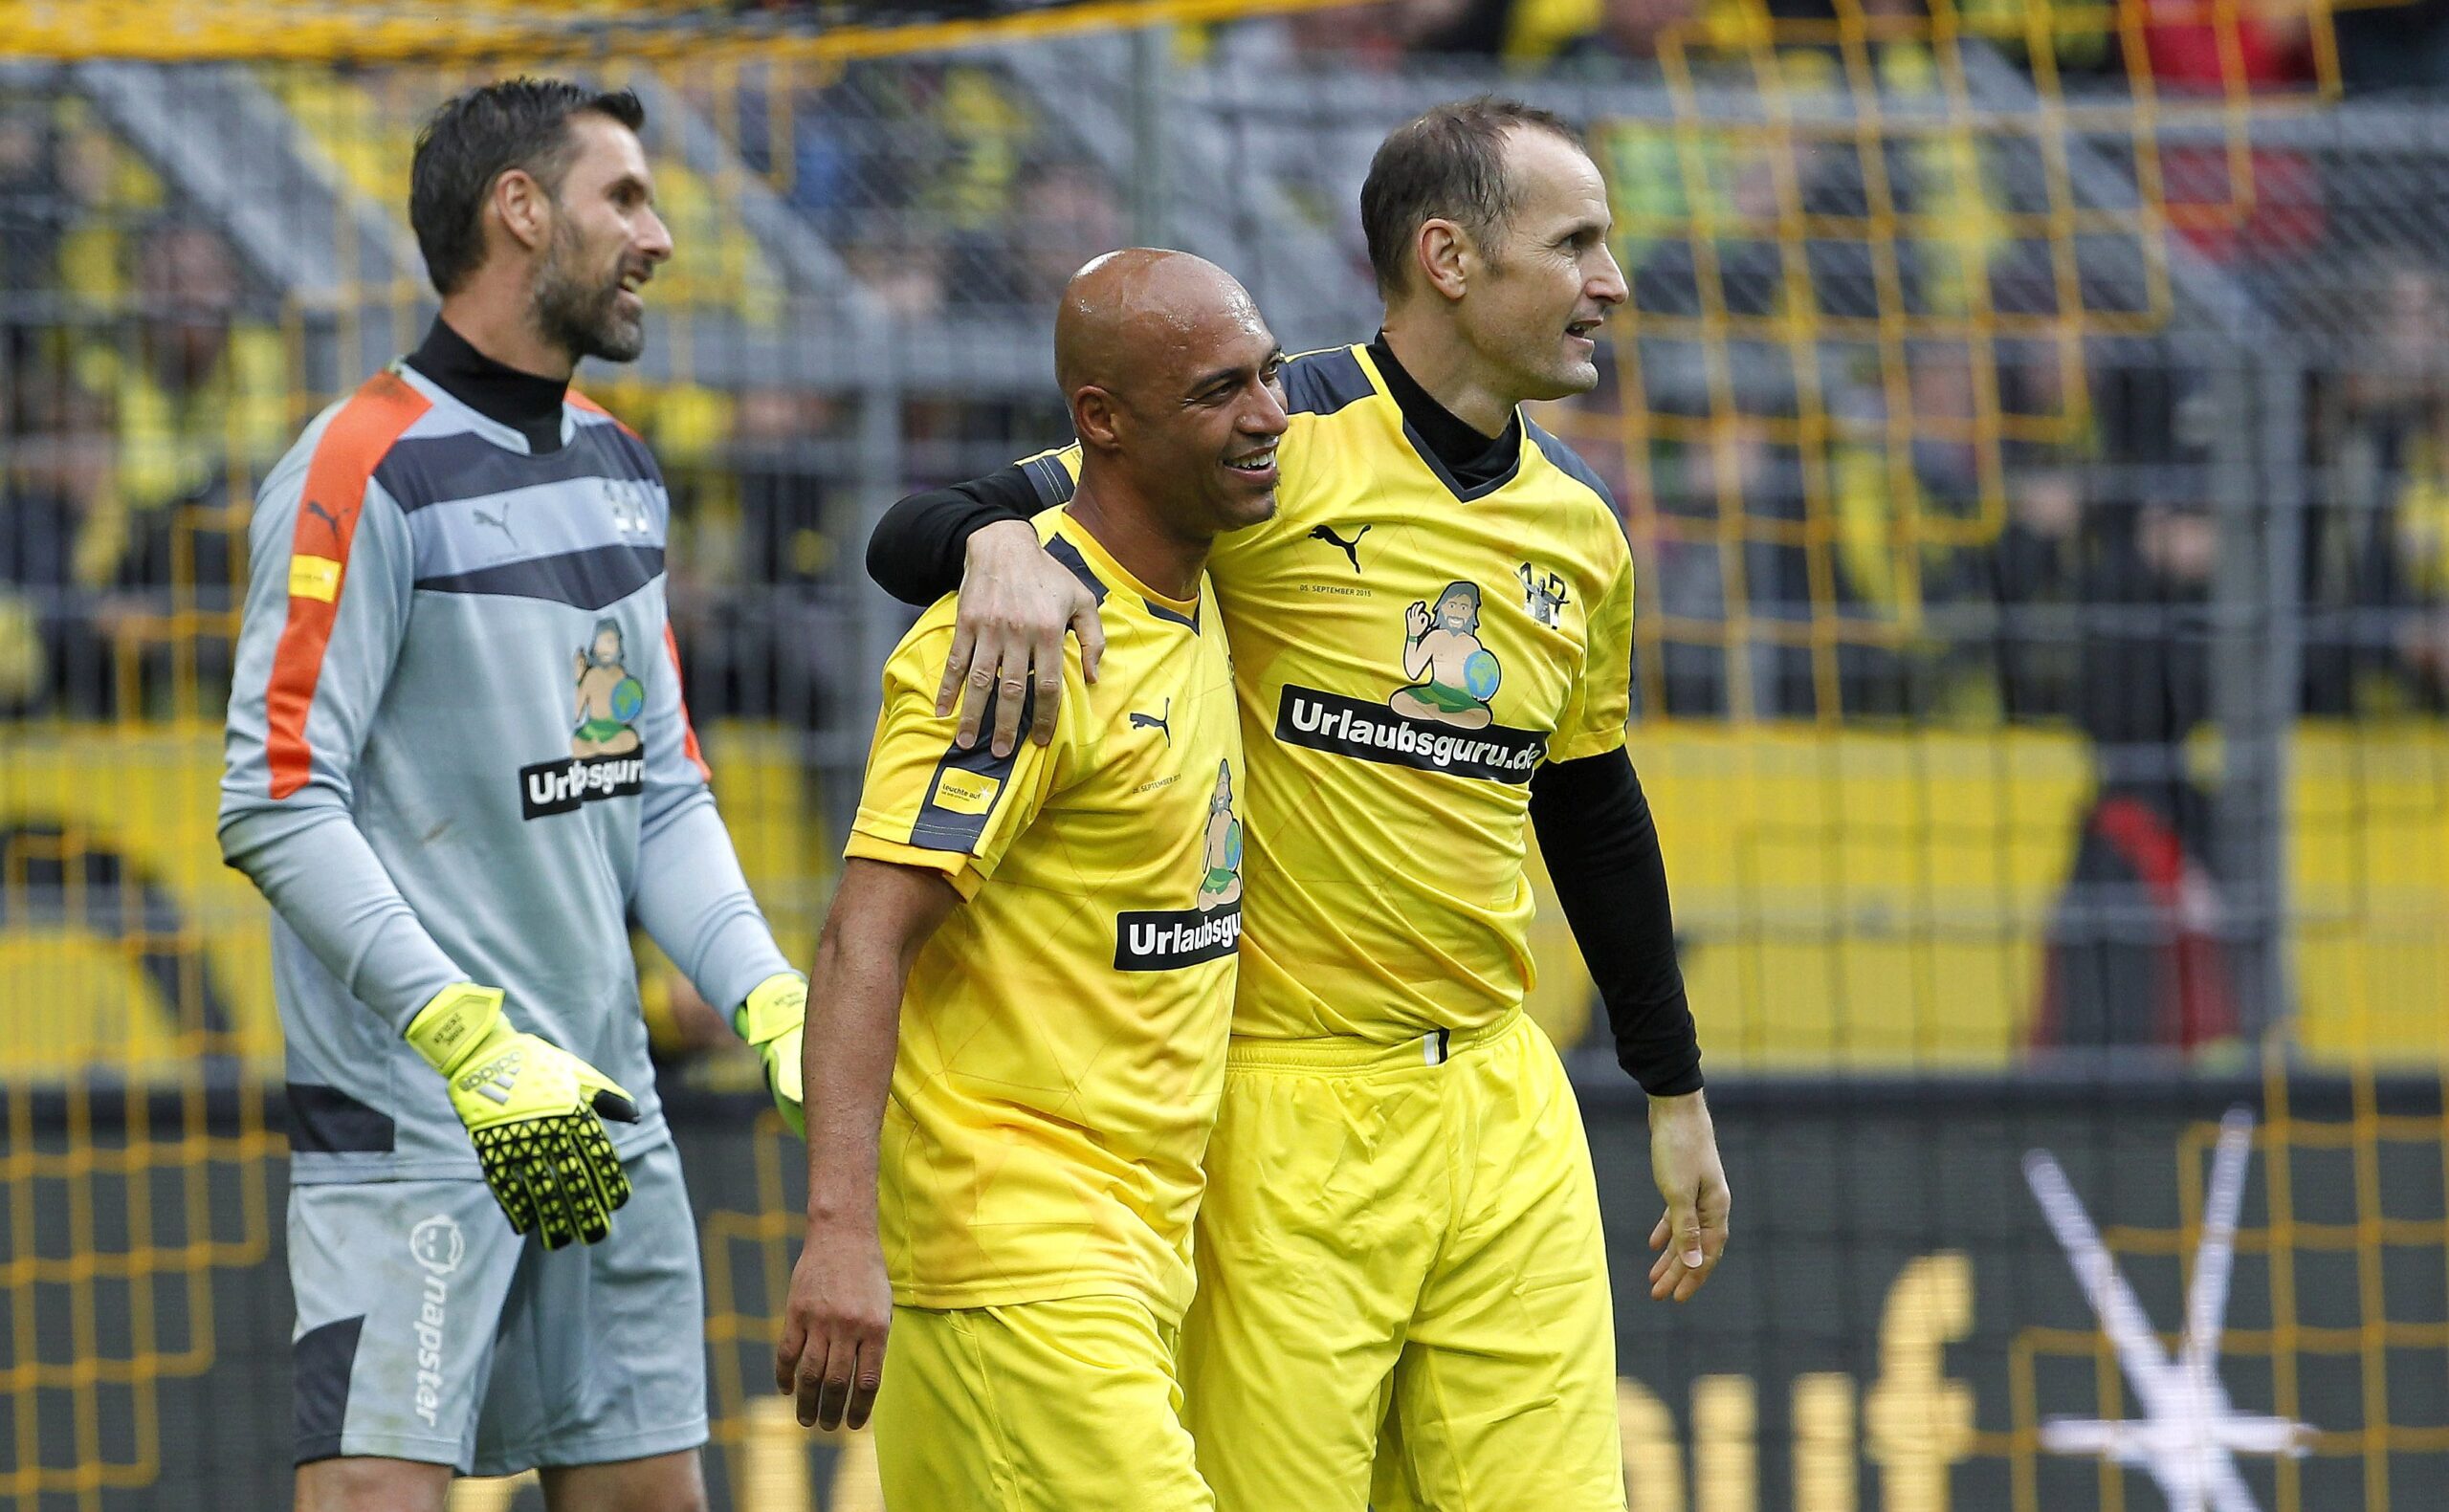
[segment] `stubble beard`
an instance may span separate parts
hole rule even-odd
[[[591,283],[580,271],[581,253],[576,237],[562,221],[553,230],[550,254],[538,271],[533,295],[534,316],[542,338],[569,353],[573,362],[591,357],[621,362],[632,362],[642,354],[645,335],[642,318],[626,318],[616,306],[622,284],[618,269],[604,284]]]

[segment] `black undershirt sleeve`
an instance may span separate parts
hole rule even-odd
[[[1022,464],[1011,465],[980,478],[916,493],[901,499],[887,512],[871,535],[867,551],[867,573],[881,588],[908,604],[924,606],[960,587],[969,537],[980,528],[1005,520],[1027,520],[1055,501],[1046,498]]]
[[[1652,1096],[1683,1095],[1701,1088],[1700,1049],[1677,957],[1665,866],[1652,814],[1627,754],[1621,749],[1601,755],[1541,766],[1531,782],[1530,812],[1553,887],[1605,1005],[1620,1064]]]

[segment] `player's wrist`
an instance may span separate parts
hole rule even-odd
[[[512,1032],[502,1015],[503,990],[463,981],[442,989],[412,1018],[403,1037],[436,1071],[447,1078],[476,1054],[480,1047]]]
[[[1647,1094],[1647,1112],[1651,1124],[1679,1119],[1707,1121],[1709,1116],[1704,1088],[1696,1088],[1688,1092],[1677,1094]]]
[[[733,1029],[745,1042],[761,1048],[805,1023],[806,977],[794,970],[774,974],[755,987],[732,1015]]]
[[[874,1238],[878,1232],[878,1196],[871,1184],[864,1190],[830,1191],[812,1188],[805,1210],[806,1228],[811,1236],[821,1234],[831,1238]]]
[[[1014,519],[1001,519],[980,526],[970,534],[965,544],[964,562],[971,567],[1014,556],[1024,551],[1032,552],[1042,550],[1034,526],[1028,521]]]

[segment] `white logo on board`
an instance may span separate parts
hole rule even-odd
[[[2174,1512],[2258,1512],[2234,1457],[2239,1454],[2301,1457],[2310,1451],[2311,1426],[2277,1416],[2236,1412],[2217,1370],[2238,1227],[2251,1151],[2253,1114],[2239,1107],[2225,1115],[2217,1142],[2177,1359],[2168,1359],[2147,1316],[2055,1158],[2047,1150],[2029,1150],[2023,1163],[2027,1182],[2068,1260],[2147,1415],[2136,1420],[2049,1418],[2040,1426],[2040,1444],[2051,1453],[2109,1458],[2149,1471]]]

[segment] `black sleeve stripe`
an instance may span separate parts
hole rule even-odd
[[[1001,687],[990,689],[980,725],[981,738],[967,750],[955,745],[940,758],[929,784],[927,799],[912,829],[909,844],[926,850],[972,853],[996,807],[1004,801],[1021,749],[1028,741],[1027,730],[1033,719],[1034,686],[1025,691],[1018,737],[1010,754],[995,756],[987,733],[993,728]],[[998,788],[980,812],[966,813],[943,806],[937,800],[948,772],[978,775],[995,780]]]
[[[1300,355],[1287,362],[1283,373],[1290,413],[1332,414],[1374,392],[1370,380],[1352,348],[1336,348]]]
[[[1075,490],[1074,480],[1055,453],[1047,453],[1026,460],[1021,466],[1029,478],[1044,507],[1057,507],[1069,501]]]

